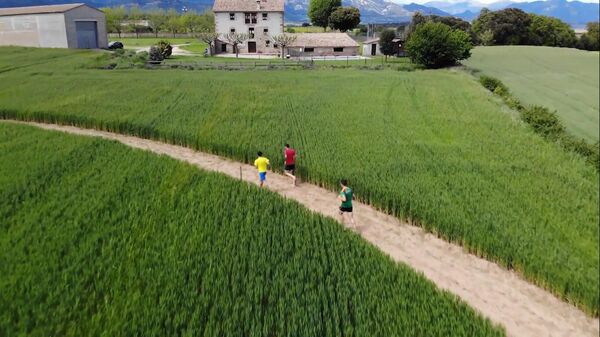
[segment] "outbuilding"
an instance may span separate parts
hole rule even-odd
[[[108,43],[107,38],[105,13],[97,9],[82,3],[72,4],[24,7],[6,8],[0,8],[0,45],[58,48],[84,48],[88,49],[101,48],[106,48]]]
[[[359,52],[359,44],[345,33],[302,33],[300,34],[295,34],[296,38],[287,48],[288,54],[293,57],[329,56],[357,56]]]
[[[379,38],[373,38],[367,40],[363,42],[363,47],[362,56],[371,56],[382,55],[380,49]],[[404,40],[400,38],[396,38],[391,41],[394,43],[394,55],[399,57],[401,56],[405,56],[404,44]]]

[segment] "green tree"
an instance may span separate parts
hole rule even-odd
[[[379,38],[380,52],[385,55],[385,59],[387,62],[387,58],[389,55],[393,55],[396,51],[396,47],[394,42],[392,41],[396,38],[394,30],[388,29],[386,30],[385,30],[381,33]]]
[[[413,16],[409,25],[408,29],[407,36],[409,36],[416,30],[417,26],[423,23],[427,22],[427,17],[425,16],[420,12],[416,12]]]
[[[573,29],[567,24],[556,18],[532,14],[530,14],[531,18],[531,23],[529,27],[529,33],[528,44],[537,45],[561,47],[574,47],[577,42],[577,38]]]
[[[181,16],[181,24],[184,30],[189,33],[193,34],[201,30],[204,28],[202,19],[200,15],[193,11],[189,11]]]
[[[503,45],[527,44],[529,36],[529,27],[531,23],[531,17],[521,9],[509,8],[504,10],[494,11],[482,11],[479,17],[473,23],[472,28],[475,34],[479,35],[488,30],[492,31],[494,36],[494,40],[496,44]]]
[[[168,18],[166,12],[162,10],[154,10],[148,13],[147,14],[147,18],[149,26],[155,34],[156,37],[158,37],[158,33],[165,28]]]
[[[343,32],[354,29],[359,25],[360,21],[360,12],[358,8],[354,7],[337,7],[332,13],[329,18],[329,25],[332,29],[339,30]]]
[[[600,48],[599,22],[591,22],[586,25],[587,30],[580,38],[577,45],[578,48],[581,49],[593,51],[598,51]]]
[[[184,32],[185,28],[182,21],[182,20],[180,16],[169,16],[165,26],[168,30],[170,32],[173,34],[173,38],[178,33]]]
[[[109,7],[100,9],[105,13],[107,29],[109,33],[118,33],[119,39],[121,36],[121,34],[124,28],[122,24],[125,19],[127,12],[125,7],[121,6],[112,8]]]
[[[335,9],[341,6],[341,0],[310,0],[308,15],[313,25],[321,27],[325,30],[329,24],[329,18]]]
[[[413,34],[411,34],[406,44],[406,50],[409,56],[414,63],[420,64],[428,68],[437,68],[454,65],[458,61],[470,57],[470,51],[472,47],[471,39],[468,33],[458,29],[454,29],[442,23],[427,22],[418,26]]]
[[[494,44],[494,35],[492,31],[490,30],[486,30],[478,35],[478,39],[481,45],[486,46],[490,46]]]

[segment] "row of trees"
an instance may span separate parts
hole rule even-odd
[[[106,16],[107,28],[110,33],[116,33],[120,35],[124,32],[132,32],[136,33],[147,32],[153,32],[157,37],[160,32],[176,34],[181,33],[194,33],[214,30],[214,14],[209,11],[202,13],[191,11],[180,13],[173,9],[167,10],[156,9],[154,10],[144,11],[135,6],[128,9],[122,6],[116,7],[102,8]],[[147,22],[147,26],[140,23],[143,20]]]
[[[574,31],[569,25],[557,18],[527,13],[519,9],[509,8],[496,11],[482,10],[478,18],[473,22],[472,31],[475,42],[484,45],[534,45],[560,47],[575,47],[588,50],[598,50],[598,23],[588,23],[588,32],[578,39]]]
[[[341,0],[310,0],[308,15],[313,25],[326,29],[327,27],[344,32],[356,28],[360,23],[360,12],[358,8],[354,7],[341,7]]]

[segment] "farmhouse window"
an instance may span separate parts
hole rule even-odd
[[[274,46],[274,48],[278,48],[278,44],[274,44],[273,48]]]
[[[265,41],[266,47],[269,47],[270,45],[270,41],[268,40]]]
[[[254,39],[255,35],[254,34],[254,29],[255,28],[251,27],[249,29],[249,37],[250,39]]]
[[[312,47],[308,48],[304,48],[304,52],[314,52],[314,48]]]
[[[342,47],[334,47],[333,50],[335,52],[343,52],[344,48]]]
[[[221,44],[221,52],[227,52],[227,45],[225,44]]]
[[[231,21],[235,20],[235,13],[229,13],[230,20],[233,20]]]
[[[257,13],[244,13],[245,19],[245,23],[248,24],[256,24],[257,22]]]
[[[262,13],[262,20],[267,20],[268,18],[268,13]]]
[[[266,34],[268,33],[268,28],[264,28],[263,32]]]
[[[231,28],[230,31],[231,33],[235,33],[236,29],[235,31],[235,28]]]

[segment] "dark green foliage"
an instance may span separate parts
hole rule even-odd
[[[329,18],[336,9],[341,6],[341,0],[310,0],[308,15],[311,21],[312,25],[321,27],[325,28],[329,26]]]
[[[507,90],[506,86],[499,80],[493,77],[483,75],[479,77],[479,79],[480,83],[487,89],[493,92],[497,89],[496,88],[500,87],[506,90]]]
[[[169,58],[172,54],[172,47],[169,41],[163,40],[162,40],[157,43],[157,46],[164,59]]]
[[[493,33],[493,39],[497,45],[522,44],[527,44],[529,35],[529,27],[531,23],[531,16],[519,9],[509,8],[504,10],[483,12],[473,23],[473,30],[475,34],[481,34],[489,30]]]
[[[420,64],[428,68],[439,68],[454,65],[459,61],[470,57],[470,50],[472,49],[471,38],[467,33],[458,29],[454,30],[450,27],[442,23],[427,22],[417,26],[416,30],[412,33],[406,43],[405,48],[411,60],[415,63]]]
[[[395,38],[395,34],[394,30],[389,29],[382,31],[379,37],[379,46],[381,53],[385,55],[385,56],[387,60],[387,56],[395,54],[396,50],[396,47],[393,41]]]
[[[534,131],[551,140],[555,140],[565,132],[564,126],[562,125],[555,112],[551,112],[548,108],[539,106],[531,106],[521,111],[521,118],[532,127]]]
[[[587,24],[587,32],[583,34],[578,42],[577,47],[580,49],[592,51],[598,51],[600,48],[600,44],[599,23],[597,22],[591,22]]]
[[[156,46],[152,46],[149,51],[149,60],[153,62],[160,62],[164,60],[164,55],[160,49]]]
[[[173,160],[104,140],[73,136],[0,122],[0,306],[0,336],[234,336],[502,336],[503,332],[452,295],[442,292],[422,276],[403,264],[397,264],[358,236],[332,220],[315,214],[276,195],[218,174],[207,173]]]
[[[356,28],[360,22],[360,12],[358,8],[352,7],[339,7],[333,11],[329,18],[329,27],[335,30],[339,30],[343,32]]]
[[[531,16],[531,23],[529,27],[529,31],[528,44],[533,45],[537,45],[559,47],[574,47],[577,43],[577,38],[573,29],[567,24],[556,18],[532,14],[528,14]]]

